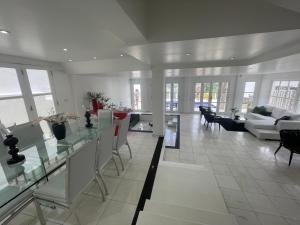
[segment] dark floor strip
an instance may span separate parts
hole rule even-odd
[[[157,143],[150,166],[148,170],[147,176],[143,187],[137,207],[135,213],[132,223],[132,225],[136,225],[138,217],[140,211],[144,209],[144,204],[145,206],[146,199],[150,199],[156,174],[157,169],[158,165],[164,138],[162,135],[160,138],[159,136]]]

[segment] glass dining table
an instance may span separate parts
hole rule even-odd
[[[32,189],[41,182],[44,182],[48,180],[48,176],[56,172],[65,165],[66,158],[70,153],[75,152],[82,146],[92,140],[96,139],[101,135],[101,131],[111,126],[111,120],[107,119],[101,119],[101,121],[94,121],[94,128],[86,128],[83,123],[79,122],[73,123],[72,129],[67,129],[67,133],[65,139],[58,141],[55,137],[45,138],[41,138],[35,141],[28,146],[20,147],[19,148],[21,154],[25,155],[25,160],[17,164],[12,165],[8,165],[6,161],[10,156],[7,147],[0,143],[0,209],[8,204],[29,189]],[[20,139],[23,137],[17,137]]]

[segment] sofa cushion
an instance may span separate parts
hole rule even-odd
[[[278,125],[276,124],[281,120],[290,120],[291,117],[289,116],[283,116],[280,118],[275,120],[275,121],[274,125]]]
[[[273,117],[261,115],[256,113],[248,113],[246,116],[247,119],[252,120],[268,120],[273,121],[274,124],[275,120]]]
[[[276,128],[278,131],[286,129],[289,130],[299,130],[300,128],[300,119],[299,121],[287,120],[280,120],[276,126]]]
[[[274,117],[276,119],[281,118],[281,117],[286,115],[287,114],[288,114],[287,110],[275,107],[274,107],[272,111],[272,117]]]
[[[300,121],[300,114],[290,114],[290,120],[299,121]]]
[[[246,123],[247,123],[249,127],[251,127],[255,129],[274,130],[276,129],[276,125],[275,127],[274,122],[273,120],[247,120]]]

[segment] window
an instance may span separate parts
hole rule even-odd
[[[31,69],[27,69],[28,79],[30,84],[31,92],[33,96],[34,101],[38,116],[47,116],[51,114],[55,113],[55,107],[49,79],[48,72],[49,71],[43,70]]]
[[[229,88],[229,83],[226,81],[221,83],[220,98],[219,108],[219,112],[225,112],[226,110],[226,106],[228,94]]]
[[[14,123],[21,124],[29,121],[29,119],[26,108],[20,85],[19,80],[16,69],[12,68],[6,68],[0,67],[0,81],[1,79],[0,86],[0,119],[6,127],[13,125]]]
[[[139,84],[133,84],[133,100],[134,104],[133,106],[134,110],[141,110],[141,85]]]
[[[294,109],[297,105],[296,99],[298,91],[299,81],[273,81],[273,83],[270,96],[269,104],[273,106],[274,106],[288,110],[294,110]]]
[[[212,83],[211,98],[211,107],[212,111],[216,112],[217,110],[218,103],[219,87],[219,82],[214,82]]]
[[[194,103],[194,111],[197,112],[199,111],[199,107],[201,103],[201,83],[197,83],[195,84],[195,88]]]
[[[204,83],[203,86],[204,86],[203,90],[204,88],[203,93],[203,106],[204,106],[208,107],[209,105],[210,91],[210,87],[211,83]]]
[[[247,113],[249,107],[251,107],[253,103],[255,88],[255,82],[245,82],[245,85],[243,97],[241,111],[243,113]]]
[[[177,83],[166,83],[165,86],[166,87],[165,92],[166,90],[165,99],[165,110],[168,111],[178,111],[178,104],[179,88],[179,84]]]
[[[165,98],[166,102],[165,105],[166,103],[165,108],[166,106],[166,111],[170,111],[171,109],[171,83],[167,83],[166,86],[166,94]]]
[[[173,83],[173,99],[172,104],[173,102],[172,107],[172,111],[178,111],[178,100],[179,88],[179,84],[177,83]]]

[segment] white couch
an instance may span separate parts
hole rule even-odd
[[[245,124],[245,128],[259,139],[263,139],[280,140],[280,138],[279,131],[283,129],[300,129],[300,114],[296,114],[289,112],[286,110],[275,107],[267,106],[265,106],[268,112],[271,112],[271,116],[264,116],[256,113],[252,113],[251,110],[245,115],[246,120]],[[289,116],[292,118],[289,120],[282,120],[278,121],[277,125],[274,125],[275,121],[284,116]]]

